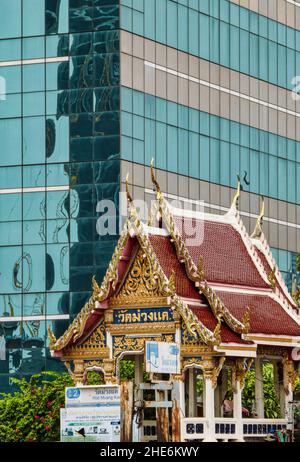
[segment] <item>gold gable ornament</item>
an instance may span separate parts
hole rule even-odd
[[[157,265],[147,256],[142,248],[140,248],[137,253],[132,266],[118,294],[110,299],[110,306],[137,304],[143,304],[148,302],[150,304],[158,305],[167,303],[167,298],[174,294],[175,288],[175,280],[173,272],[168,281],[168,283],[162,279],[156,267]]]
[[[268,276],[268,279],[270,283],[272,288],[274,289],[276,284],[276,268],[274,265],[274,268],[273,268]]]
[[[261,235],[262,237],[263,229],[263,221],[265,210],[265,203],[264,196],[262,196],[261,203],[261,208],[259,216],[257,218],[255,228],[253,232],[250,237],[254,239],[260,239]]]

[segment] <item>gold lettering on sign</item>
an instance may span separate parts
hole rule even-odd
[[[139,309],[133,312],[129,312],[125,310],[121,310],[117,312],[117,318],[121,324],[126,323],[138,323],[155,322],[170,321],[169,311],[160,311],[156,310],[143,312]]]

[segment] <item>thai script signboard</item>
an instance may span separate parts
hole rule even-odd
[[[66,442],[120,442],[120,424],[121,420],[120,395],[120,387],[117,385],[104,385],[102,386],[94,386],[72,387],[66,388],[66,408],[61,410],[61,441]]]
[[[168,322],[173,321],[173,315],[172,310],[168,307],[163,307],[159,308],[148,308],[126,309],[122,309],[114,310],[114,323],[117,324],[146,323],[159,322]]]

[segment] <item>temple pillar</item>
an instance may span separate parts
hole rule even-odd
[[[115,368],[115,363],[114,359],[108,358],[104,358],[103,361],[103,366],[105,381],[106,384],[116,383]]]
[[[294,367],[294,362],[286,356],[283,359],[283,374],[284,396],[284,417],[288,419],[288,423],[287,427],[291,430],[293,424],[292,419],[291,404],[293,400],[293,392],[295,385],[296,377],[297,379],[297,374]]]
[[[227,392],[228,386],[228,370],[227,368],[223,368],[221,372],[222,376],[221,384],[219,388],[219,392],[220,410],[220,414],[222,418],[223,416],[223,410],[222,403],[224,399]]]
[[[181,419],[185,417],[185,402],[184,383],[181,375],[172,375],[171,378],[173,384],[172,391],[172,442],[181,442]]]
[[[244,441],[243,435],[242,408],[242,389],[240,381],[237,381],[236,383],[234,392],[233,397],[233,416],[237,421],[236,427],[237,441]]]
[[[135,369],[134,392],[134,407],[137,403],[137,409],[139,409],[143,399],[143,391],[139,387],[140,384],[143,383],[143,355],[135,355]],[[137,420],[138,416],[139,415],[135,414],[133,420],[133,429],[132,434],[133,442],[140,442],[141,440],[143,427],[141,426],[139,427]],[[142,410],[139,412],[143,412]]]
[[[213,381],[213,374],[215,363],[212,358],[203,358],[202,363],[203,374],[204,382],[204,396],[203,411],[207,424],[205,434],[204,442],[216,442],[217,440],[215,436],[215,399],[214,401],[215,393],[215,385]]]
[[[242,400],[242,391],[244,386],[245,376],[251,365],[252,361],[246,366],[245,362],[245,358],[239,358],[235,360],[235,362],[232,371],[232,377],[233,399],[233,416],[236,420],[236,441],[243,442],[244,440],[243,433],[243,429]]]
[[[264,418],[264,402],[263,381],[263,377],[262,362],[261,358],[255,358],[255,402],[256,414],[257,418]]]
[[[188,416],[191,417],[196,417],[197,401],[196,377],[196,373],[195,369],[191,368],[189,369],[188,370],[188,399],[189,397],[188,406]]]
[[[74,370],[72,375],[75,385],[79,387],[85,384],[85,367],[84,360],[74,360]]]

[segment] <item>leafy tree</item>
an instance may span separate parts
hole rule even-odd
[[[19,387],[19,392],[3,394],[0,400],[0,442],[30,442],[59,441],[60,423],[60,408],[65,406],[65,387],[75,385],[67,373],[44,372],[32,376],[28,382],[24,379],[11,379]],[[269,418],[280,417],[279,401],[274,387],[273,368],[271,364],[264,364],[263,372],[265,407],[265,416]],[[247,407],[251,415],[255,399],[255,372],[252,368],[248,373],[245,380],[245,386],[243,392],[243,406]],[[120,374],[121,380],[134,380],[134,361],[120,361]],[[95,385],[103,383],[103,375],[96,372],[89,372],[87,376],[87,385]],[[200,373],[197,382],[197,387],[199,396],[203,391],[203,381]],[[295,390],[300,392],[300,377],[298,377]],[[148,375],[144,373],[144,380],[148,379]],[[230,379],[228,383],[230,389]]]
[[[69,374],[65,373],[44,372],[32,376],[28,382],[26,379],[12,379],[13,383],[18,386],[19,391],[12,393],[3,393],[0,400],[0,442],[36,442],[59,441],[60,435],[60,408],[65,406],[65,387],[75,386]],[[134,362],[130,361],[120,361],[120,374],[122,380],[132,380],[134,377]],[[103,384],[103,375],[91,370],[87,375],[87,385],[96,385]]]
[[[265,418],[280,418],[280,405],[279,398],[277,395],[274,384],[274,373],[272,364],[268,363],[263,365],[263,380],[264,396],[264,400]],[[249,410],[251,415],[254,408],[255,398],[255,370],[251,369],[247,374],[245,380],[245,386],[243,392],[243,406]]]
[[[60,408],[64,406],[65,394],[65,387],[74,385],[68,374],[60,374],[52,372],[45,372],[32,376],[28,382],[24,379],[11,379],[19,387],[19,391],[13,394],[3,394],[3,399],[0,400],[0,442],[9,442],[58,441],[59,435]]]

